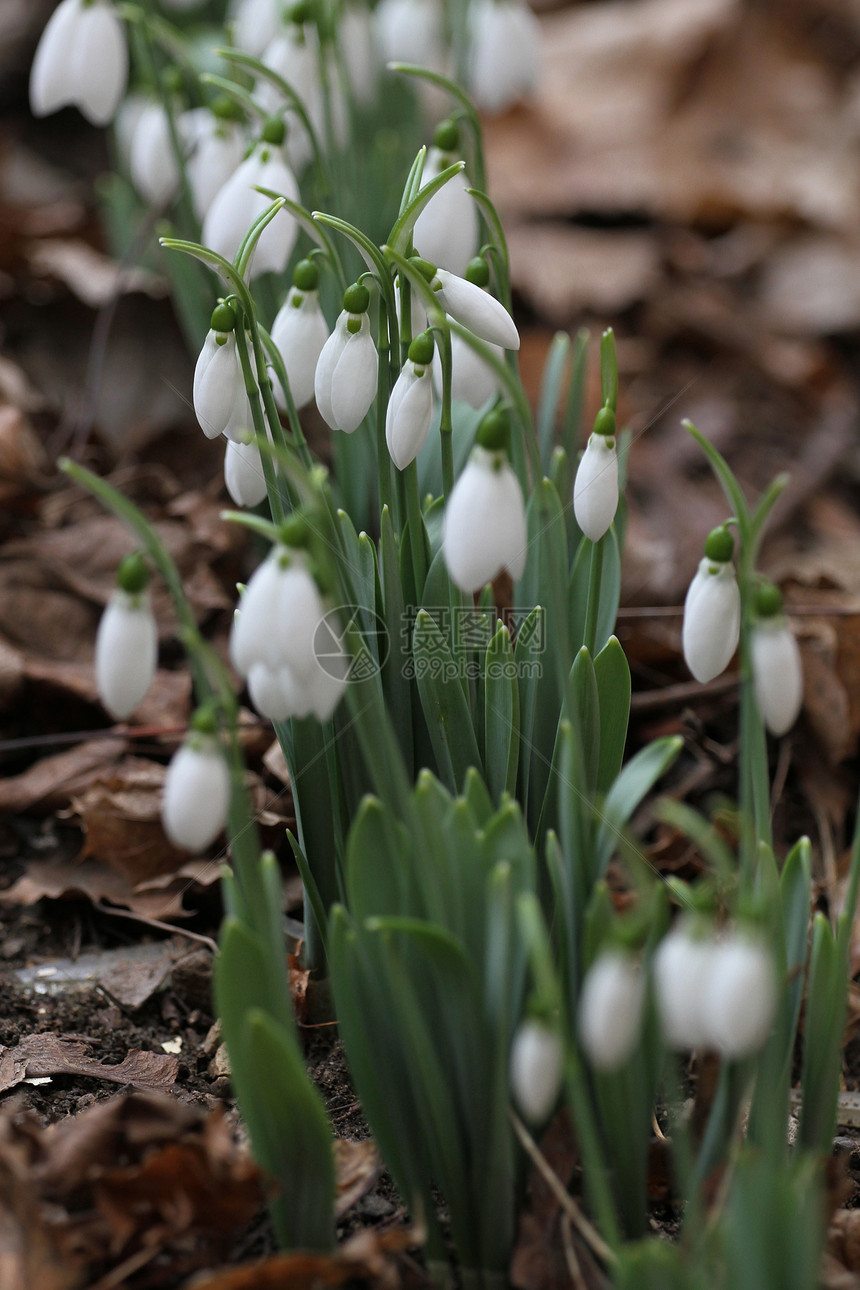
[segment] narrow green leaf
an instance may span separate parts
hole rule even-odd
[[[618,831],[629,819],[646,794],[673,762],[683,746],[682,738],[672,736],[656,740],[642,749],[626,764],[607,795],[599,815],[601,822],[596,848],[597,877],[604,872],[616,843]]]
[[[615,636],[611,636],[594,660],[594,670],[599,699],[600,747],[596,786],[599,793],[608,792],[621,770],[630,712],[631,684],[630,670],[623,649]]]
[[[503,792],[515,794],[520,746],[519,689],[513,647],[508,629],[500,624],[486,651],[484,691],[485,719],[484,725],[487,785],[494,800],[498,801]]]
[[[461,787],[466,770],[470,766],[482,768],[470,712],[464,694],[457,665],[447,641],[428,612],[422,608],[416,618],[413,640],[413,652],[418,690],[442,778],[455,793]]]
[[[567,333],[557,332],[553,337],[543,369],[537,416],[537,432],[541,453],[542,466],[545,474],[549,475],[555,430],[562,390],[564,374],[570,351],[570,338]]]

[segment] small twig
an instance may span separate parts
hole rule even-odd
[[[513,1110],[509,1108],[509,1116],[516,1135],[521,1144],[561,1207],[598,1258],[608,1266],[614,1266],[617,1260],[615,1254],[592,1224],[585,1216],[558,1176],[548,1163],[525,1126]]]
[[[631,711],[649,711],[678,704],[701,700],[734,690],[738,687],[739,677],[736,672],[716,678],[704,685],[695,681],[685,682],[633,694],[631,700]]]
[[[562,1213],[560,1222],[564,1255],[568,1271],[575,1290],[588,1290],[575,1250],[573,1236],[573,1225],[567,1213]]]
[[[95,902],[94,908],[111,916],[122,917],[138,922],[147,926],[177,934],[200,943],[207,947],[213,954],[217,954],[218,948],[216,943],[212,938],[148,916],[129,910],[124,910],[99,902]]]

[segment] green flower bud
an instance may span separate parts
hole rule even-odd
[[[482,288],[486,288],[489,284],[490,274],[489,266],[484,258],[479,255],[470,260],[466,268],[465,279],[469,282],[474,284]]]
[[[346,289],[343,299],[343,310],[351,314],[360,314],[366,312],[369,306],[370,294],[366,286],[362,283],[355,283]]]
[[[283,145],[286,137],[286,127],[284,121],[279,117],[269,117],[264,125],[261,136],[262,142],[277,146]]]
[[[598,412],[595,418],[593,433],[609,438],[614,438],[616,431],[616,420],[614,411],[610,406],[604,405]]]
[[[293,549],[304,550],[309,546],[311,535],[310,527],[306,518],[301,513],[294,513],[285,519],[279,530],[279,540],[283,545]]]
[[[489,451],[509,451],[510,441],[510,419],[507,410],[503,407],[496,407],[486,414],[479,425],[476,435],[476,444]]]
[[[431,283],[437,272],[436,266],[428,261],[417,256],[410,257],[409,262],[425,279],[429,283]]]
[[[150,580],[149,569],[141,552],[135,552],[123,558],[118,568],[117,575],[117,586],[124,592],[132,596],[138,595],[146,589]]]
[[[783,595],[777,586],[768,581],[762,581],[755,591],[754,606],[756,616],[760,619],[773,618],[781,613],[783,606]]]
[[[189,724],[190,730],[197,734],[209,736],[217,735],[218,727],[217,717],[213,706],[208,704],[200,707],[192,714]]]
[[[451,119],[446,119],[437,125],[433,138],[434,145],[444,153],[453,153],[459,151],[460,145],[460,132],[457,123]]]
[[[217,333],[229,333],[235,329],[236,321],[236,312],[230,304],[222,301],[217,305],[212,314],[210,322],[211,330]]]
[[[172,65],[165,68],[161,76],[162,85],[166,94],[171,95],[178,95],[183,91],[184,85],[184,78],[182,72],[178,67]]]
[[[433,360],[434,342],[430,332],[425,331],[414,338],[409,346],[408,355],[409,360],[417,365],[426,366]]]
[[[319,282],[319,272],[315,263],[308,259],[303,259],[296,264],[293,274],[293,284],[299,291],[306,292],[316,290]]]
[[[726,526],[721,526],[711,531],[705,542],[704,553],[707,558],[717,563],[727,563],[732,557],[734,549],[734,536]]]
[[[240,120],[242,116],[241,108],[229,95],[221,94],[216,97],[210,105],[210,109],[215,117],[219,120],[224,121],[233,121]]]

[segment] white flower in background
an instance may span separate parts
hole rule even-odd
[[[519,482],[509,463],[507,447],[511,433],[507,414],[499,408],[486,415],[478,428],[475,447],[469,461],[448,498],[444,514],[442,546],[445,562],[452,581],[463,591],[475,593],[504,569],[516,580],[521,577],[525,567],[527,548],[525,505]]]
[[[362,284],[353,284],[344,295],[344,308],[337,320],[334,331],[323,347],[316,367],[314,389],[317,406],[323,418],[331,428],[351,433],[360,425],[376,396],[378,376],[378,356],[371,336],[368,316],[369,292]]]
[[[229,12],[233,25],[233,38],[236,46],[255,57],[259,57],[278,31],[281,20],[281,0],[232,0]]]
[[[575,517],[582,532],[593,542],[599,541],[610,528],[617,510],[619,498],[618,467],[615,433],[615,414],[609,406],[604,406],[599,412],[578,468],[574,484],[573,499]]]
[[[754,934],[735,929],[718,942],[713,952],[711,975],[703,996],[702,1007],[708,1043],[725,1057],[731,1059],[743,1058],[761,1049],[769,1036],[777,1005],[777,977],[772,953],[762,940],[756,938]]]
[[[321,721],[329,719],[343,694],[349,669],[349,659],[339,635],[339,625],[333,612],[328,609],[311,571],[305,545],[309,535],[302,517],[293,516],[282,528],[282,539],[255,573],[243,595],[234,622],[230,645],[231,658],[238,672],[248,680],[252,698],[259,711],[274,720],[312,715]]]
[[[741,613],[740,596],[731,559],[734,545],[733,537],[727,528],[722,527],[712,531],[705,543],[705,553],[685,599],[682,635],[683,653],[689,669],[697,681],[704,684],[719,675],[728,665],[738,645]]]
[[[287,83],[299,97],[318,138],[323,136],[325,124],[325,113],[319,63],[320,52],[317,28],[311,18],[310,5],[298,4],[290,12],[288,22],[279,29],[262,54],[261,61]],[[265,112],[272,114],[289,113],[289,128],[285,147],[291,166],[297,170],[303,168],[312,157],[312,146],[306,128],[292,106],[292,101],[267,79],[260,76],[255,89],[255,97]]]
[[[186,172],[194,209],[198,218],[202,223],[216,195],[236,171],[243,160],[245,148],[245,134],[238,121],[234,119],[232,101],[224,97],[216,100],[211,107],[190,109],[180,119],[181,134],[186,143],[188,153]]]
[[[232,500],[238,507],[251,508],[261,503],[267,495],[267,491],[259,447],[254,440],[244,443],[227,439],[224,466],[225,485]]]
[[[103,126],[113,119],[124,93],[128,77],[128,50],[122,22],[113,5],[105,0],[62,0],[50,18],[42,34],[32,65],[30,81],[30,104],[34,116],[43,116],[69,105],[75,105],[93,125]]]
[[[432,381],[430,368],[434,347],[432,336],[428,331],[414,338],[409,348],[408,356],[391,393],[386,414],[386,443],[395,466],[401,471],[414,460],[423,446],[429,432],[432,414]]]
[[[374,13],[379,41],[385,62],[393,61],[416,64],[437,71],[444,70],[447,59],[444,31],[444,12],[439,0],[381,0]]]
[[[756,616],[751,635],[751,655],[754,690],[760,714],[769,731],[776,736],[784,735],[797,719],[803,700],[803,678],[800,652],[796,640],[782,611],[783,600],[780,592],[773,584],[765,583],[758,589],[755,604]]]
[[[168,115],[162,103],[153,101],[148,103],[141,113],[131,141],[130,158],[130,170],[132,181],[139,195],[149,204],[156,207],[164,206],[177,193],[180,182],[180,173],[172,145]]]
[[[118,156],[123,169],[130,174],[131,166],[131,153],[132,143],[138,122],[151,101],[146,95],[138,93],[129,93],[122,101],[114,118],[113,125]]]
[[[467,266],[478,250],[480,229],[477,206],[466,190],[472,185],[462,170],[451,179],[433,196],[417,218],[413,231],[413,244],[417,255],[461,277],[466,276]],[[457,161],[460,144],[459,130],[455,122],[446,119],[437,128],[434,135],[434,144],[428,152],[422,177],[422,186],[426,186],[444,170]]]
[[[235,441],[244,441],[253,430],[253,418],[239,359],[234,331],[236,320],[232,306],[220,303],[213,312],[211,326],[196,364],[193,383],[193,405],[199,424],[208,438],[216,438],[222,434]],[[256,371],[252,350],[250,356],[252,367]]]
[[[685,919],[675,924],[660,944],[654,958],[654,978],[657,1006],[664,1038],[671,1047],[682,1050],[710,1043],[711,1031],[704,1007],[704,1000],[714,972],[716,943],[710,929],[701,936],[690,920]]]
[[[644,997],[644,980],[637,960],[630,954],[617,949],[610,949],[600,954],[590,967],[583,982],[579,1003],[578,1016],[579,1036],[585,1054],[594,1069],[610,1071],[616,1069],[627,1061],[635,1049],[641,1028]]]
[[[336,35],[351,94],[355,102],[365,107],[373,104],[377,96],[381,67],[381,55],[376,29],[368,4],[361,0],[347,0],[341,9],[336,29]]]
[[[495,372],[467,341],[457,334],[451,336],[452,399],[464,402],[477,411],[500,392],[499,380]],[[434,380],[437,391],[441,397],[443,375],[438,349],[434,357]],[[499,346],[488,343],[491,350],[501,362],[504,357],[504,350]]]
[[[230,802],[230,780],[229,769],[218,738],[214,720],[208,712],[201,710],[193,717],[188,738],[170,762],[164,784],[161,814],[165,832],[172,845],[197,853],[209,846],[225,826]]]
[[[474,281],[463,278],[418,257],[413,257],[412,262],[425,277],[437,295],[440,305],[449,315],[479,338],[507,349],[519,350],[520,338],[512,318],[502,304]]]
[[[293,275],[293,285],[284,303],[275,318],[271,330],[271,336],[282,357],[292,397],[297,408],[302,408],[312,400],[317,363],[330,334],[328,326],[320,306],[318,292],[318,270],[312,260],[302,260],[296,265]],[[275,396],[281,410],[286,410],[285,396],[276,377],[272,376]]]
[[[524,0],[477,0],[469,6],[470,54],[467,78],[471,96],[480,110],[490,113],[501,113],[535,88],[539,72],[541,38],[539,21]]]
[[[148,590],[149,575],[143,558],[136,554],[125,558],[119,568],[116,588],[99,623],[95,647],[95,671],[99,696],[105,709],[117,720],[123,720],[131,714],[146,694],[156,672],[158,648],[158,633],[150,602]]]
[[[513,1040],[510,1061],[510,1083],[514,1099],[521,1114],[529,1124],[537,1125],[545,1122],[553,1110],[561,1088],[564,1057],[562,1041],[558,1031],[537,1018],[528,1018],[519,1025]]]
[[[271,204],[272,199],[255,190],[259,188],[268,189],[297,203],[301,198],[293,172],[284,159],[283,147],[285,132],[283,122],[271,118],[264,127],[262,139],[255,146],[250,156],[243,161],[215,196],[203,222],[202,243],[232,262],[251,225]],[[251,279],[265,272],[283,273],[298,233],[296,220],[288,211],[280,210],[261,234],[252,257],[249,273]]]

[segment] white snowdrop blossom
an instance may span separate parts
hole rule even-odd
[[[330,428],[351,434],[359,426],[370,408],[377,393],[378,365],[377,353],[371,336],[369,319],[366,311],[369,295],[366,288],[356,286],[348,289],[344,299],[345,307],[338,318],[333,332],[321,350],[315,371],[314,392],[318,410]],[[355,305],[354,294],[361,309],[357,312],[350,309],[349,304]]]
[[[418,255],[462,278],[470,261],[477,251],[480,229],[477,208],[473,198],[466,192],[471,183],[463,171],[450,178],[433,196],[418,216],[413,229],[413,244]],[[452,154],[434,146],[429,149],[422,177],[422,187],[426,185],[458,159]]]
[[[538,1125],[546,1121],[554,1108],[561,1086],[564,1056],[561,1038],[557,1031],[536,1018],[528,1018],[520,1024],[515,1034],[510,1055],[510,1083],[515,1103],[528,1124]]]
[[[803,698],[803,679],[800,652],[794,635],[784,616],[778,614],[771,617],[759,618],[754,624],[751,635],[751,656],[755,698],[762,718],[769,731],[776,736],[784,735],[796,721],[801,709]]]
[[[161,814],[165,833],[174,846],[197,853],[208,847],[223,829],[227,819],[230,797],[230,779],[228,766],[216,735],[192,729],[188,739],[171,760],[164,783]]]
[[[131,714],[147,693],[157,668],[158,634],[147,590],[132,593],[116,588],[99,623],[95,648],[95,670],[99,696],[105,709],[117,720],[123,720]]]
[[[285,160],[282,146],[265,138],[254,147],[250,156],[242,162],[214,197],[203,222],[202,241],[207,246],[232,262],[251,225],[271,204],[270,198],[255,190],[261,187],[299,203],[300,197],[295,177]],[[293,215],[281,209],[262,232],[253,253],[249,270],[250,279],[266,272],[283,272],[298,234],[298,227]],[[277,137],[278,122],[270,123],[273,136]]]
[[[429,433],[433,403],[432,379],[430,366],[433,350],[432,337],[426,332],[412,340],[408,356],[391,393],[386,415],[386,443],[395,466],[401,471],[417,457]]]
[[[202,223],[216,195],[242,163],[245,149],[245,140],[242,128],[236,121],[217,116],[208,108],[194,108],[183,114],[179,122],[181,134],[187,146],[186,172],[195,213]]]
[[[128,49],[122,22],[114,6],[106,0],[63,0],[51,16],[42,34],[33,62],[30,79],[30,105],[35,116],[44,116],[68,105],[75,105],[92,124],[103,127],[114,118],[124,93],[128,77]]]
[[[525,505],[519,482],[503,450],[482,446],[482,430],[501,414],[491,411],[479,427],[478,443],[448,499],[444,514],[442,545],[446,566],[453,582],[463,591],[475,593],[504,569],[516,580],[521,577],[525,567],[527,548]],[[488,433],[484,440],[493,443]]]
[[[266,484],[259,447],[255,441],[237,442],[227,439],[226,446],[224,468],[225,485],[232,500],[237,506],[251,508],[262,502],[267,494]]]
[[[610,407],[604,407],[598,414],[594,431],[590,436],[578,468],[574,484],[573,499],[575,517],[582,532],[593,542],[599,541],[610,528],[617,510],[619,498],[618,464],[615,434],[615,417]]]
[[[451,336],[452,399],[464,402],[477,411],[499,393],[499,380],[495,372],[467,341],[457,334]],[[434,380],[441,398],[442,382],[441,361],[437,352],[434,356]],[[504,351],[500,346],[490,344],[489,348],[499,360],[503,361]]]
[[[291,394],[297,409],[306,406],[313,398],[316,368],[323,349],[329,338],[329,329],[321,309],[317,289],[298,286],[295,282],[274,320],[270,335],[282,357]],[[284,392],[277,381],[273,378],[276,399],[281,410],[286,410]],[[307,280],[316,282],[316,269]],[[309,262],[303,261],[297,268],[296,275],[300,277],[299,268]]]
[[[337,38],[350,91],[354,101],[363,106],[369,106],[376,100],[381,69],[381,53],[375,25],[368,5],[360,0],[348,0],[341,9],[337,25]]]
[[[777,1005],[777,980],[773,955],[762,941],[740,930],[734,930],[716,944],[713,954],[711,974],[703,996],[702,1008],[708,1045],[730,1059],[743,1058],[761,1049],[769,1036]]]
[[[579,1034],[583,1049],[591,1065],[598,1070],[615,1070],[628,1060],[636,1046],[641,1027],[644,996],[644,980],[637,961],[629,954],[613,948],[600,954],[590,967],[583,982],[579,1003],[578,1020]]]
[[[437,292],[440,303],[448,314],[479,338],[507,349],[518,350],[520,345],[519,335],[511,316],[500,302],[481,287],[442,268],[438,268],[430,286]]]
[[[281,19],[282,0],[232,0],[229,13],[233,23],[233,38],[236,46],[255,57],[259,57],[278,31]]]
[[[319,69],[319,43],[317,29],[313,22],[288,21],[285,26],[279,29],[262,54],[261,62],[287,82],[300,99],[318,138],[323,137],[325,124],[325,109]],[[306,128],[292,108],[291,103],[270,80],[260,77],[254,95],[264,111],[271,114],[289,111],[289,127],[285,150],[291,166],[300,171],[312,157],[312,146]]]
[[[208,438],[216,438],[222,434],[235,441],[244,441],[253,430],[253,418],[240,364],[234,333],[210,329],[196,364],[193,383],[193,405],[199,424]],[[255,361],[251,352],[252,366]]]
[[[712,560],[705,556],[700,563],[685,600],[682,634],[683,653],[689,669],[698,682],[706,683],[722,673],[728,665],[738,645],[740,625],[740,596],[733,566],[730,561],[722,562]]]
[[[470,56],[467,75],[471,96],[480,110],[499,114],[535,89],[539,72],[541,39],[539,21],[524,0],[476,0],[469,8],[470,42]]]
[[[704,1007],[704,1000],[714,971],[716,944],[711,933],[700,936],[689,921],[683,920],[674,926],[660,944],[654,958],[654,979],[658,1011],[664,1037],[671,1047],[681,1050],[695,1048],[711,1041],[711,1031]]]
[[[179,188],[180,174],[173,149],[167,112],[161,102],[149,102],[140,114],[131,142],[130,157],[130,170],[132,181],[139,195],[149,204],[156,207],[164,206],[174,195]]]
[[[374,13],[376,28],[385,61],[412,63],[437,71],[443,71],[447,60],[444,32],[444,12],[439,0],[381,0]]]

